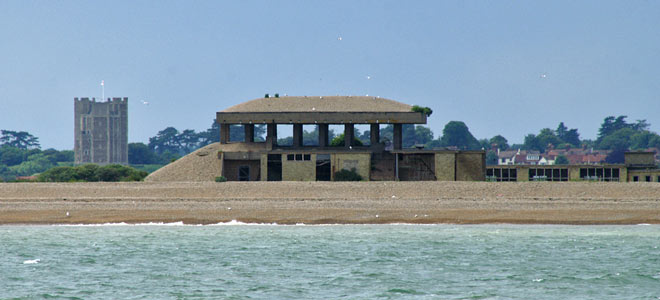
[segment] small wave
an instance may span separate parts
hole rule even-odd
[[[239,225],[244,226],[262,226],[281,225],[274,222],[275,223],[248,223],[235,220],[230,220],[232,221],[225,222],[221,222],[213,224],[205,225],[208,226],[235,226]]]
[[[403,294],[420,295],[424,295],[424,293],[419,292],[415,290],[411,289],[394,288],[389,290],[386,292],[392,293]]]
[[[40,259],[34,259],[32,260],[27,260],[23,261],[23,264],[36,264],[40,262]]]
[[[55,224],[52,226],[73,227],[95,227],[118,226],[200,226],[196,224],[185,224],[181,221],[178,222],[158,222],[136,223],[127,223],[123,222],[113,223],[88,224]]]

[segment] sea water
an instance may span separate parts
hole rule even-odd
[[[0,299],[367,299],[660,299],[660,226],[455,225],[359,225],[291,226],[272,225],[204,226],[127,225],[123,226],[0,226]]]

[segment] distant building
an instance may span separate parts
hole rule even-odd
[[[412,106],[400,102],[377,97],[354,96],[278,97],[274,98],[261,98],[239,104],[216,113],[216,119],[220,126],[220,148],[218,155],[221,175],[230,181],[326,181],[335,180],[335,174],[342,170],[353,170],[365,180],[372,181],[397,180],[406,181],[436,180],[441,181],[483,181],[485,169],[485,151],[404,149],[402,144],[403,124],[425,124],[427,116],[420,112],[412,112]],[[354,143],[354,124],[368,124],[370,128],[370,140],[367,146]],[[331,124],[344,126],[344,146],[331,146],[329,139],[329,128]],[[303,144],[303,125],[317,126],[318,138],[314,146]],[[291,145],[278,145],[278,127],[292,127],[293,140]],[[391,144],[382,141],[380,135],[381,126],[393,125],[393,134]],[[240,126],[244,132],[244,139],[235,142],[230,135],[230,126]],[[255,126],[264,126],[266,130],[265,141],[256,141],[255,136]]]
[[[74,146],[75,160],[75,164],[93,163],[102,165],[109,164],[128,164],[128,125],[127,104],[128,98],[108,98],[108,102],[96,102],[95,98],[74,98],[74,132],[75,142]]]
[[[595,163],[584,160],[576,164],[572,163],[568,165],[550,165],[526,164],[497,165],[487,166],[485,176],[487,181],[606,181],[629,182],[660,182],[660,170],[657,166],[654,159],[655,152],[634,152],[630,151],[625,153],[625,164],[617,164]]]

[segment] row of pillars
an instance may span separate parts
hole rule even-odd
[[[329,124],[318,124],[319,128],[318,140],[318,147],[328,147],[328,141]],[[303,147],[303,124],[293,124],[293,147]],[[393,124],[393,149],[399,150],[402,149],[402,124]],[[266,143],[271,146],[277,145],[277,124],[269,123],[267,127]],[[351,148],[354,144],[354,124],[344,124],[345,148]],[[379,124],[370,124],[370,141],[371,145],[377,145],[380,141],[380,128]],[[223,145],[230,141],[230,124],[220,124],[220,141]],[[244,124],[245,136],[245,142],[251,143],[254,142],[254,124]]]

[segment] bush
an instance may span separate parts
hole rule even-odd
[[[73,182],[78,181],[87,182],[104,181],[108,182],[125,181],[142,181],[148,174],[147,172],[134,169],[134,168],[116,164],[100,167],[94,164],[87,164],[82,166],[72,167],[62,166],[49,169],[38,176],[38,181],[47,182]]]
[[[424,113],[429,118],[432,113],[433,112],[431,108],[427,107],[423,107],[416,105],[414,105],[411,110],[413,112],[419,112]]]
[[[360,181],[363,179],[362,176],[357,173],[355,167],[350,170],[343,169],[334,173],[334,181]]]
[[[228,180],[223,176],[219,176],[215,178],[215,182],[225,182]]]

